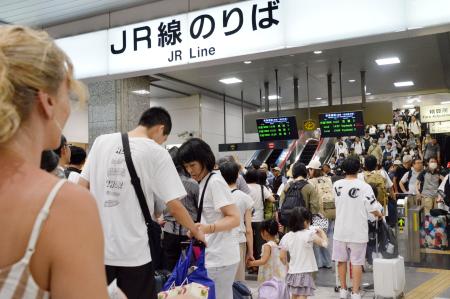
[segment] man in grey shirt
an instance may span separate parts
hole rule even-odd
[[[416,189],[417,179],[418,175],[423,171],[423,163],[421,159],[414,159],[413,162],[411,169],[407,172],[404,175],[401,179],[400,182],[399,186],[403,193],[413,194],[413,195],[417,194],[417,187]]]
[[[440,160],[440,147],[437,141],[436,137],[433,137],[430,143],[427,143],[425,147],[424,158],[425,161],[427,161],[431,158],[437,158],[437,161],[439,164]]]
[[[417,179],[417,188],[418,194],[424,207],[425,214],[429,214],[430,210],[434,208],[438,195],[438,190],[440,183],[443,179],[438,170],[437,158],[430,158],[427,169],[420,173]]]

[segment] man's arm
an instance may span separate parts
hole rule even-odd
[[[188,212],[182,204],[177,198],[166,203],[167,208],[168,208],[171,215],[176,219],[178,223],[187,228],[196,239],[206,244],[205,237],[203,233],[197,228]]]

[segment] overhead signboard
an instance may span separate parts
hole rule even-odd
[[[449,133],[450,131],[450,121],[446,121],[448,122],[441,122],[429,123],[430,134],[434,134]]]
[[[242,151],[250,151],[268,149],[285,149],[289,147],[289,142],[287,141],[274,141],[270,142],[257,142],[241,143],[219,144],[219,152]]]
[[[290,140],[297,139],[299,138],[297,124],[295,117],[281,117],[278,118],[257,119],[257,129],[260,141]]]
[[[162,18],[57,40],[58,45],[68,53],[74,63],[77,77],[82,78],[161,69],[175,66],[247,55],[337,41],[403,31],[418,27],[422,28],[450,23],[450,1],[434,0],[348,0],[339,1],[320,0],[250,0]]]
[[[340,112],[319,114],[319,121],[321,132],[322,137],[330,137],[353,136],[364,136],[364,126],[363,115],[362,111],[354,111],[352,112]]]
[[[420,108],[420,112],[421,122],[424,123],[439,122],[450,121],[450,104],[445,104],[447,105],[441,105],[421,106]]]

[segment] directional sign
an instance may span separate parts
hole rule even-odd
[[[405,219],[404,217],[400,217],[398,220],[398,227],[400,232],[403,232],[405,224]]]
[[[309,131],[314,131],[316,128],[316,124],[314,120],[308,120],[304,122],[304,130]]]

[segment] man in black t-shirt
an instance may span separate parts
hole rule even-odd
[[[397,171],[395,172],[393,184],[395,194],[402,193],[402,191],[399,184],[405,173],[409,171],[411,169],[412,161],[412,157],[409,155],[405,155],[403,158],[403,163],[402,165],[398,167]],[[401,196],[400,196],[396,195],[397,199],[403,197]]]

